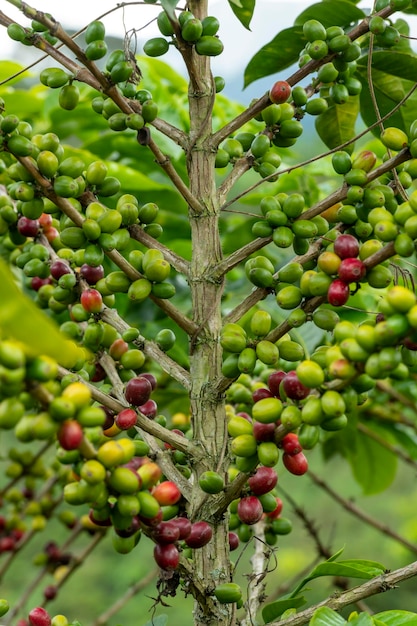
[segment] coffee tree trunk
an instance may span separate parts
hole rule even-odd
[[[219,213],[214,172],[215,152],[210,148],[211,124],[211,111],[214,99],[214,88],[208,57],[195,55],[191,66],[189,90],[190,130],[190,143],[187,157],[190,189],[201,207],[200,211],[190,207],[189,212],[192,237],[192,256],[190,278],[193,320],[198,329],[190,339],[191,412],[194,436],[203,453],[201,460],[195,464],[194,490],[190,507],[191,519],[198,519],[203,504],[198,486],[198,478],[204,470],[212,469],[226,475],[227,445],[227,434],[224,397],[216,390],[216,382],[221,376],[222,351],[219,341],[221,325],[221,300],[223,289],[223,281],[210,281],[210,272],[221,259],[222,254],[218,227]],[[193,577],[209,592],[217,582],[228,582],[230,578],[227,518],[222,517],[211,517],[209,521],[213,526],[213,540],[200,550],[196,550],[193,562]],[[195,624],[227,625],[233,623],[231,611],[224,609],[214,615],[204,601],[196,602],[195,613]],[[197,0],[190,3],[190,11],[201,20],[207,14],[207,2]]]

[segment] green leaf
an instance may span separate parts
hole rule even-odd
[[[393,107],[401,101],[415,84],[415,73],[417,69],[417,57],[412,54],[401,52],[378,52],[374,53],[373,58],[372,77],[375,96],[381,117],[389,114]],[[361,114],[367,126],[372,125],[376,120],[375,110],[370,96],[366,63],[364,58],[358,65],[358,74],[363,86],[360,98]],[[407,132],[411,124],[414,120],[417,103],[417,95],[415,91],[403,107],[385,120],[385,126],[395,126]],[[380,132],[377,127],[373,131],[378,137]]]
[[[255,0],[229,0],[229,4],[233,12],[238,18],[242,25],[249,30],[250,23],[252,18],[255,6]]]
[[[389,610],[376,614],[374,617],[386,624],[388,626],[417,626],[417,614],[408,611],[402,610]]]
[[[279,72],[287,68],[297,61],[300,51],[304,48],[306,41],[303,35],[302,26],[295,26],[283,30],[279,33],[256,53],[249,62],[244,73],[244,87],[246,87],[257,79]]]
[[[391,452],[371,438],[358,431],[355,446],[347,451],[347,456],[353,472],[354,477],[361,486],[365,495],[375,494],[384,490],[391,484],[395,477],[397,469],[398,460],[395,454]],[[382,436],[386,439],[393,439],[388,434],[386,429],[382,429]],[[378,432],[380,431],[375,424],[371,423],[367,426]]]
[[[347,623],[345,619],[335,611],[327,607],[321,607],[315,611],[312,618],[309,623],[309,626],[342,626]]]
[[[49,356],[65,367],[72,367],[84,352],[73,342],[67,339],[61,334],[57,325],[48,317],[26,296],[18,288],[10,271],[4,261],[0,258],[0,278],[2,302],[0,309],[0,327],[6,335],[22,343],[27,354],[32,357],[42,355]]]
[[[353,618],[349,617],[349,626],[376,626],[372,617],[367,613],[362,612],[354,617]]]
[[[303,25],[308,19],[315,19],[321,22],[326,28],[333,25],[342,26],[348,26],[353,23],[362,19],[365,17],[365,13],[350,2],[343,0],[331,1],[321,2],[313,5],[304,10],[295,20],[295,25]]]
[[[357,96],[351,96],[345,104],[341,105],[336,104],[328,108],[324,113],[317,117],[315,124],[317,132],[322,140],[328,148],[332,149],[355,137],[355,125],[359,111],[359,100]]]
[[[11,61],[0,61],[0,84],[7,80],[7,87],[18,81],[28,77],[28,72],[25,72],[14,78],[10,78],[24,69],[24,66]]]
[[[290,609],[295,609],[302,606],[307,602],[303,596],[297,596],[297,597],[278,600],[278,601],[265,605],[262,611],[262,616],[265,622],[268,623],[279,617],[286,611]]]
[[[180,0],[161,0],[161,4],[164,9],[171,18],[174,19],[175,17],[175,8]]]
[[[353,578],[370,579],[385,572],[385,567],[381,564],[377,562],[367,560],[357,559],[338,561],[333,560],[343,551],[340,549],[337,553],[324,562],[315,567],[306,577],[301,580],[291,595],[296,596],[307,583],[316,578],[326,576],[340,576]]]

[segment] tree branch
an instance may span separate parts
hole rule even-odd
[[[417,575],[417,561],[406,566],[379,576],[345,592],[335,594],[330,598],[319,603],[301,612],[282,620],[270,623],[270,626],[301,626],[308,623],[317,609],[321,607],[327,607],[336,611],[339,611],[348,605],[355,604],[362,599],[394,589],[401,582]]]

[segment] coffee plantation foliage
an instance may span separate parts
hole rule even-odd
[[[416,575],[414,532],[390,509],[390,525],[370,515],[346,497],[346,486],[366,495],[380,494],[386,512],[397,472],[409,480],[405,498],[414,501],[413,481],[400,464],[416,469],[417,299],[415,289],[417,222],[417,111],[415,89],[417,61],[407,20],[417,9],[410,0],[378,0],[366,10],[347,0],[327,0],[311,5],[246,63],[244,85],[270,75],[271,87],[245,108],[223,97],[224,79],[211,73],[211,59],[222,54],[225,33],[205,0],[153,2],[159,37],[129,31],[117,49],[109,49],[105,29],[109,19],[119,19],[120,6],[89,24],[72,38],[54,17],[18,0],[6,0],[22,11],[18,22],[0,12],[2,35],[46,54],[48,61],[25,70],[8,58],[0,63],[0,281],[0,407],[1,453],[0,575],[8,594],[0,603],[1,623],[37,626],[83,624],[83,596],[104,589],[92,623],[114,625],[117,614],[130,599],[135,623],[217,625],[248,624],[379,625],[417,624],[415,596],[389,592],[385,609],[378,612],[378,594]],[[354,537],[328,534],[312,484],[354,515]],[[257,8],[255,0],[229,0],[241,42]],[[183,58],[186,80],[160,59],[170,48]],[[167,607],[176,596],[189,598],[181,618]],[[151,590],[154,614],[145,614],[143,589]],[[104,560],[111,553],[110,565],[89,569],[97,554]],[[81,598],[65,598],[75,576]],[[380,550],[359,541],[375,532]],[[398,542],[398,551],[386,549],[386,540]]]

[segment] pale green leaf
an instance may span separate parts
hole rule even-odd
[[[381,621],[388,626],[417,626],[417,614],[408,611],[402,610],[389,610],[376,614],[374,617]]]
[[[327,607],[321,607],[315,611],[312,618],[309,623],[309,626],[342,626],[347,623],[345,619],[335,611]]]
[[[32,300],[23,294],[16,284],[11,273],[4,261],[0,259],[0,277],[2,304],[0,308],[0,328],[5,335],[22,343],[27,354],[32,357],[42,355],[49,356],[65,367],[72,367],[83,354],[82,350],[73,342],[67,339],[61,334],[57,325],[34,304]]]

